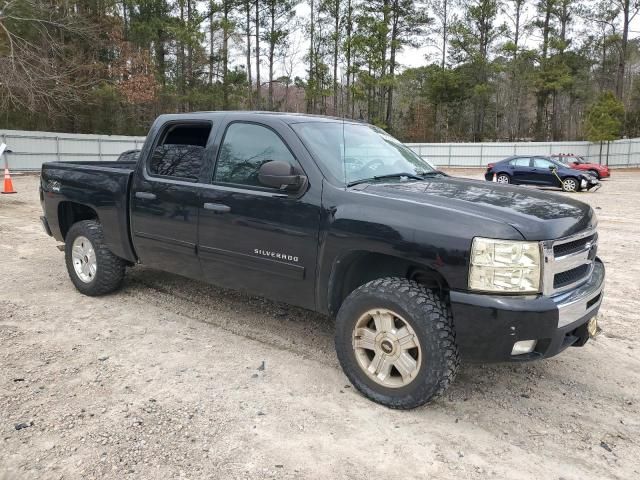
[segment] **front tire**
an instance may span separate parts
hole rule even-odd
[[[578,180],[572,177],[568,177],[562,180],[562,190],[566,192],[577,192],[579,189],[579,184]]]
[[[601,180],[601,177],[598,171],[596,170],[589,170],[589,172],[595,176],[598,180]]]
[[[353,385],[368,398],[387,407],[398,409],[411,409],[422,405],[443,393],[454,379],[459,365],[459,355],[456,343],[451,313],[446,303],[435,292],[425,289],[415,282],[400,278],[384,278],[369,282],[352,292],[344,301],[337,315],[335,343],[339,361],[345,373]]]
[[[124,277],[126,264],[124,260],[116,256],[105,246],[102,225],[96,221],[86,220],[74,224],[69,230],[65,238],[65,260],[69,276],[73,284],[81,293],[91,296],[103,295],[117,290],[121,285]]]

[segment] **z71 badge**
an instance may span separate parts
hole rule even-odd
[[[254,253],[261,256],[273,258],[280,260],[294,262],[299,262],[299,256],[290,255],[282,253],[259,249],[254,249]]]

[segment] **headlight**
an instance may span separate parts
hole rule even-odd
[[[500,240],[477,237],[473,239],[469,276],[469,288],[473,290],[493,292],[520,293],[534,293],[539,291],[540,285],[540,243],[534,242]]]

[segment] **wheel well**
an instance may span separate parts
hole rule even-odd
[[[63,238],[66,238],[66,234],[73,224],[83,220],[91,220],[98,219],[97,213],[92,208],[85,205],[73,202],[61,202],[58,207],[58,217],[59,227]]]
[[[444,297],[448,292],[448,284],[442,275],[435,270],[395,256],[369,252],[357,252],[350,254],[347,258],[340,261],[332,274],[329,289],[329,313],[335,315],[346,297],[353,291],[367,282],[380,278],[393,276],[413,280],[429,289],[437,289]]]

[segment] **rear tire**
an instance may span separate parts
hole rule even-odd
[[[337,315],[335,343],[339,361],[345,373],[353,385],[366,397],[385,406],[396,409],[411,409],[422,405],[443,393],[454,380],[460,362],[451,313],[445,301],[434,292],[426,289],[414,282],[401,278],[384,278],[369,282],[352,292],[344,301]]]
[[[505,173],[501,173],[497,175],[496,180],[497,183],[505,184],[509,184],[511,183],[511,179],[509,175]]]
[[[69,277],[76,288],[82,293],[89,296],[96,296],[106,294],[115,291],[121,286],[125,272],[126,262],[115,255],[105,246],[102,225],[96,221],[86,220],[74,224],[69,230],[65,239],[65,259]]]

